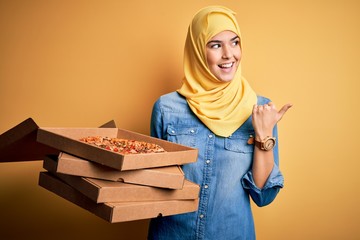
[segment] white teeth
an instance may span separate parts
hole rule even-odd
[[[222,68],[229,68],[233,66],[233,63],[225,63],[227,64],[224,64],[218,65]]]

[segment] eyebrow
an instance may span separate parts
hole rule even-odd
[[[211,43],[220,43],[223,41],[217,40],[212,40],[208,42],[207,45]],[[230,39],[230,41],[233,41],[238,38],[240,39],[239,36],[236,35],[236,36]]]

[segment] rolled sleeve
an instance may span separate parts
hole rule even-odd
[[[257,187],[255,183],[253,177],[251,169],[250,171],[249,171],[243,176],[242,181],[242,185],[244,189],[248,190],[249,193],[251,197],[256,204],[256,205],[260,207],[265,206],[271,203],[275,198],[280,190],[283,186],[284,182],[284,179],[282,174],[279,169],[279,168],[275,163],[274,166],[263,188],[261,189]]]

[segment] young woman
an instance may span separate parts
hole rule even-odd
[[[197,162],[184,165],[183,168],[186,178],[200,185],[199,207],[196,212],[152,219],[149,229],[149,239],[163,240],[209,239],[255,239],[254,223],[250,205],[250,197],[259,206],[264,206],[272,202],[283,185],[283,177],[279,169],[277,123],[291,106],[287,104],[278,111],[273,103],[265,97],[257,96],[248,83],[241,75],[241,37],[239,28],[233,12],[229,9],[219,6],[212,6],[201,9],[194,17],[189,26],[184,55],[184,77],[182,87],[178,90],[160,97],[154,105],[151,122],[151,132],[152,136],[199,149]]]

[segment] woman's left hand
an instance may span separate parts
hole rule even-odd
[[[256,137],[259,141],[267,136],[272,136],[272,132],[274,127],[282,118],[287,111],[288,109],[292,107],[292,104],[285,104],[278,112],[275,105],[271,102],[268,103],[263,105],[255,105],[253,106],[252,117],[252,121],[256,136]]]

